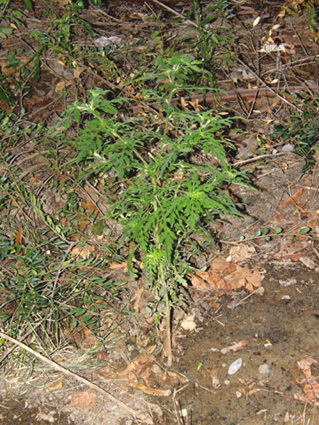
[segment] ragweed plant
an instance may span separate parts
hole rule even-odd
[[[182,293],[187,284],[191,254],[186,245],[193,240],[195,245],[200,246],[200,238],[213,243],[214,237],[209,230],[209,226],[217,217],[238,214],[238,208],[223,188],[232,183],[245,184],[246,174],[231,168],[226,161],[226,143],[219,135],[232,124],[231,118],[223,118],[213,111],[182,110],[178,107],[171,106],[171,100],[178,95],[185,95],[197,88],[188,84],[189,79],[202,75],[201,63],[186,55],[166,59],[158,58],[154,72],[138,78],[132,83],[148,87],[141,90],[144,99],[155,101],[161,108],[161,112],[145,111],[142,116],[125,118],[119,111],[121,105],[127,103],[128,99],[107,99],[109,92],[97,89],[88,92],[88,102],[76,102],[66,112],[66,128],[70,125],[72,117],[82,125],[75,141],[78,151],[77,161],[89,164],[85,175],[93,174],[101,179],[108,173],[113,176],[112,193],[108,218],[114,218],[123,225],[123,239],[131,249],[131,258],[135,257],[142,265],[157,299],[164,300],[166,320],[166,354],[170,364],[172,360],[171,345],[171,309],[182,300]]]

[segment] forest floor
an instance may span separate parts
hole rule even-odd
[[[212,31],[220,37],[211,59],[217,88],[222,91],[219,101],[202,103],[204,108],[243,118],[227,137],[234,146],[229,161],[239,170],[249,167],[253,190],[242,186],[232,190],[232,196],[246,205],[243,216],[221,220],[215,223],[219,238],[198,265],[201,270],[189,288],[190,299],[185,311],[175,310],[173,320],[173,365],[168,366],[158,347],[164,331],[149,315],[148,305],[152,297],[142,272],[135,280],[129,276],[124,252],[108,251],[108,267],[97,268],[86,261],[105,258],[105,246],[117,245],[112,236],[93,232],[91,225],[104,217],[108,201],[92,178],[79,185],[67,160],[75,153],[68,146],[58,147],[52,160],[52,147],[36,142],[38,135],[24,129],[42,125],[49,129],[57,124],[66,108],[94,86],[109,89],[109,82],[120,87],[122,79],[158,56],[160,51],[177,50],[195,54],[196,28],[188,22],[194,18],[192,2],[166,3],[172,10],[151,2],[110,1],[103,9],[92,6],[80,12],[81,23],[68,42],[66,32],[57,37],[58,48],[45,51],[39,57],[40,75],[36,82],[28,67],[18,75],[15,66],[26,62],[39,48],[30,33],[58,34],[67,13],[66,2],[57,2],[55,9],[48,3],[35,1],[33,10],[28,12],[23,1],[15,1],[10,7],[21,14],[18,21],[6,20],[1,27],[10,26],[14,31],[2,38],[1,63],[3,82],[7,80],[18,101],[13,114],[23,117],[16,126],[22,135],[8,145],[8,132],[3,132],[0,177],[7,177],[15,165],[16,187],[23,183],[41,199],[45,216],[62,217],[73,199],[65,195],[72,185],[75,214],[64,215],[60,226],[77,228],[77,236],[59,249],[66,257],[53,268],[54,289],[72,279],[106,279],[118,284],[99,323],[105,334],[107,343],[102,350],[93,326],[80,325],[76,332],[60,331],[63,342],[53,349],[55,335],[45,336],[43,320],[33,324],[26,321],[18,334],[11,328],[16,341],[24,343],[34,351],[28,353],[23,346],[2,339],[0,358],[3,369],[0,387],[0,424],[108,424],[260,425],[264,424],[319,425],[319,354],[319,280],[319,215],[318,202],[319,170],[317,165],[319,49],[317,32],[308,8],[295,13],[285,11],[286,3],[245,1],[233,7],[226,20],[219,17],[220,9],[213,10]],[[23,238],[31,240],[27,226],[41,226],[21,200],[26,192],[20,191],[20,198],[10,199],[10,206],[20,204],[19,213],[11,215],[8,203],[1,209],[2,233],[20,243]],[[0,288],[0,312],[17,318],[11,294],[5,287]],[[0,256],[0,277],[14,276],[14,261]],[[113,38],[105,56],[96,46],[98,37]],[[70,254],[84,264],[73,271],[64,263]],[[56,249],[39,237],[38,244],[49,254]],[[2,96],[2,108],[9,117],[12,112]],[[83,31],[83,22],[92,26],[92,34]],[[76,68],[71,66],[73,52],[78,54]],[[276,125],[286,130],[271,137]],[[92,52],[91,58],[80,60],[82,52]],[[0,332],[10,334],[3,322]],[[79,318],[83,306],[78,302],[77,309]],[[203,2],[204,11],[213,3]],[[38,359],[36,353],[45,354],[45,359]],[[225,10],[231,3],[221,2]],[[67,296],[62,305],[71,304]],[[134,92],[137,107],[139,93]],[[226,51],[233,53],[226,61]],[[68,375],[59,366],[71,371]]]

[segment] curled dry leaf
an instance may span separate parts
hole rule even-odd
[[[316,404],[318,403],[319,393],[319,384],[316,382],[312,382],[310,383],[306,383],[303,389],[303,391],[299,391],[294,397],[299,400],[306,403],[312,404]]]
[[[214,389],[218,389],[221,385],[218,375],[219,375],[219,372],[217,368],[215,368],[210,370],[212,381],[212,385]]]
[[[221,352],[222,354],[226,354],[231,351],[236,352],[243,349],[247,346],[248,342],[249,341],[243,340],[238,343],[234,344],[233,345],[222,349]]]
[[[195,316],[196,315],[188,315],[182,320],[181,325],[184,330],[192,331],[196,329]]]
[[[71,255],[75,255],[77,259],[82,258],[86,259],[90,257],[91,255],[95,253],[96,249],[95,246],[91,245],[86,245],[82,247],[74,247],[71,251]]]
[[[314,364],[319,363],[311,357],[307,357],[297,362],[298,366],[303,372],[306,378],[309,379],[311,376],[311,365]]]

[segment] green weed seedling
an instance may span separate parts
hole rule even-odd
[[[229,48],[235,44],[235,37],[224,24],[234,16],[234,2],[227,0],[217,0],[210,3],[204,10],[204,6],[200,0],[192,0],[195,25],[191,25],[196,32],[196,37],[188,36],[182,39],[181,42],[194,39],[194,43],[191,43],[190,49],[195,52],[196,56],[201,62],[203,67],[210,71],[215,70],[218,58],[224,62],[231,62],[232,53]],[[213,76],[213,72],[211,72],[211,81],[214,81]],[[189,14],[188,18],[192,18]]]
[[[237,206],[223,188],[233,183],[246,184],[247,178],[246,173],[231,168],[226,161],[226,142],[219,135],[234,123],[231,118],[223,118],[213,111],[183,110],[170,104],[174,97],[200,90],[187,82],[196,76],[200,79],[203,73],[201,62],[187,55],[176,55],[171,58],[158,58],[155,69],[129,83],[143,86],[143,98],[161,105],[161,112],[145,111],[142,116],[125,118],[120,112],[122,105],[129,105],[129,99],[109,99],[112,93],[98,89],[89,91],[87,102],[76,102],[65,112],[65,128],[71,125],[71,118],[82,125],[74,142],[78,151],[76,162],[84,164],[84,176],[93,175],[103,179],[109,174],[116,177],[112,182],[112,198],[107,218],[116,219],[123,227],[122,242],[131,247],[130,259],[135,258],[137,264],[142,264],[159,306],[163,300],[165,308],[157,314],[166,318],[166,352],[168,363],[172,363],[171,340],[171,309],[184,301],[183,292],[187,285],[193,251],[188,247],[195,246],[201,250],[204,243],[214,245],[214,236],[209,230],[209,225],[219,216],[239,214]]]
[[[305,164],[303,171],[311,170],[316,163],[319,137],[318,112],[318,106],[319,96],[315,94],[311,96],[305,93],[300,93],[295,96],[304,101],[303,102],[304,106],[304,112],[290,116],[290,123],[287,125],[275,125],[274,127],[275,131],[269,135],[269,136],[277,141],[282,141],[287,143],[291,143],[294,147],[294,151],[299,155],[305,158]]]

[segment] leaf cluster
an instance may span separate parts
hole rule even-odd
[[[184,246],[185,242],[200,234],[212,237],[205,229],[216,217],[239,213],[233,199],[224,191],[225,187],[233,183],[245,184],[246,174],[233,169],[227,164],[225,148],[227,144],[221,136],[223,131],[232,125],[232,119],[223,118],[213,111],[182,110],[170,105],[170,99],[182,90],[189,91],[188,76],[202,72],[198,62],[186,55],[166,59],[161,58],[157,61],[156,68],[152,76],[161,88],[157,94],[157,101],[161,101],[162,114],[150,120],[150,112],[143,117],[125,117],[119,109],[128,99],[107,99],[108,92],[97,89],[89,91],[87,102],[75,102],[66,113],[66,129],[71,123],[71,118],[82,125],[75,141],[78,151],[77,162],[87,163],[92,172],[101,176],[110,173],[117,176],[118,189],[109,211],[108,218],[116,218],[123,226],[123,239],[134,246],[134,251],[142,256],[144,267],[154,288],[160,294],[162,289],[157,286],[159,270],[166,271],[166,286],[172,275],[180,276],[180,280],[170,293],[171,299],[177,294],[179,285],[185,283],[185,274],[186,270]],[[139,77],[139,83],[143,78],[149,80],[149,76]]]

